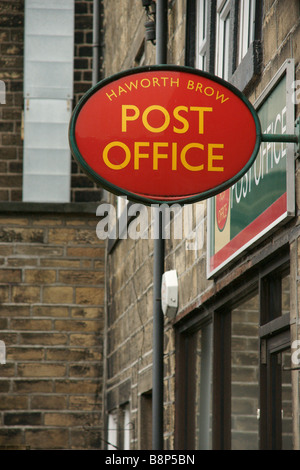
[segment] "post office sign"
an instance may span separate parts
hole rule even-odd
[[[207,277],[210,278],[220,273],[223,269],[227,269],[230,263],[245,254],[246,250],[252,247],[266,237],[280,225],[288,222],[295,214],[295,146],[290,139],[284,140],[284,136],[295,136],[295,104],[292,92],[295,81],[295,64],[293,59],[287,59],[272,78],[254,104],[262,129],[262,142],[255,162],[243,176],[228,189],[208,201],[207,214],[208,218],[207,247]],[[274,140],[264,140],[266,135],[270,135]],[[275,141],[276,136],[280,137],[281,142]]]
[[[69,139],[72,153],[84,171],[98,184],[117,195],[125,195],[129,199],[147,204],[156,203],[177,203],[184,204],[205,199],[223,191],[243,176],[253,163],[260,147],[261,137],[260,122],[253,107],[244,95],[222,79],[192,68],[165,65],[137,68],[117,74],[100,82],[86,93],[75,108],[70,122]]]

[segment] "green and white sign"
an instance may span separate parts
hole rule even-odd
[[[222,193],[209,200],[208,209],[208,240],[207,273],[208,279],[243,252],[248,247],[260,239],[280,223],[288,220],[295,213],[294,143],[280,143],[274,142],[262,142],[257,158],[249,170],[238,182]],[[262,134],[294,134],[294,122],[295,118],[294,105],[292,98],[292,86],[294,79],[294,65],[293,60],[287,60],[267,87],[254,105],[257,111],[261,124]]]

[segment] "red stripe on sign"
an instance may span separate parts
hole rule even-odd
[[[285,214],[287,210],[287,193],[285,193],[278,199],[260,215],[244,229],[238,234],[226,245],[218,252],[210,258],[210,271],[212,272],[222,264],[229,258],[230,258],[252,240],[257,237],[279,218]]]

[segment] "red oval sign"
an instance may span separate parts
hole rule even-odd
[[[153,66],[127,71],[104,80],[91,89],[79,102],[73,113],[70,124],[70,145],[73,155],[86,173],[94,180],[105,188],[119,195],[125,195],[130,199],[147,204],[156,202],[181,203],[193,202],[210,197],[229,187],[243,175],[253,163],[258,151],[261,139],[260,123],[253,107],[239,91],[223,80],[198,70],[174,66]]]

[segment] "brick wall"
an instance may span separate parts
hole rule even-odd
[[[23,1],[10,2],[1,0],[0,5],[0,79],[4,81],[6,86],[6,104],[0,104],[0,201],[16,201],[21,200],[22,194],[22,169],[23,149],[21,135],[22,109],[23,107],[23,26],[24,22]]]
[[[93,65],[92,61],[93,51],[93,0],[76,0],[75,3],[74,35],[75,33],[74,62],[74,96],[73,105],[75,106],[83,95],[92,85],[92,69]],[[71,202],[78,202],[101,201],[101,192],[93,182],[81,171],[76,162],[72,158],[71,198]],[[99,81],[101,78],[102,73],[99,69]],[[101,17],[99,24],[101,28]],[[102,63],[100,58],[100,68]],[[101,49],[99,52],[101,58]]]
[[[104,245],[96,236],[96,221],[94,215],[72,214],[19,213],[2,213],[0,219],[0,339],[6,345],[6,364],[0,364],[0,448],[61,449],[100,449],[102,444],[102,372],[104,295]]]
[[[72,159],[71,201],[77,204],[65,205],[22,204],[22,178],[23,156],[22,125],[23,97],[24,5],[24,0],[0,0],[0,78],[6,85],[6,103],[0,105],[0,339],[6,345],[6,364],[0,364],[0,448],[61,449],[99,449],[102,445],[102,363],[104,288],[104,246],[96,236],[95,205],[89,203],[101,200],[101,191],[81,171]],[[75,0],[74,106],[92,84],[92,44],[93,0]]]

